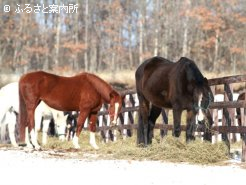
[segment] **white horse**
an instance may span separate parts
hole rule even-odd
[[[15,114],[19,112],[19,93],[18,82],[14,82],[9,84],[8,84],[0,89],[0,118],[1,136],[0,140],[3,140],[5,136],[6,126],[8,126],[9,136],[12,145],[16,147],[18,146],[15,137],[15,127],[17,118]],[[65,136],[66,123],[67,115],[64,115],[63,112],[55,110],[47,105],[43,102],[41,102],[35,111],[35,127],[36,143],[37,139],[38,131],[40,130],[42,118],[43,118],[43,126],[42,133],[43,131],[42,143],[44,146],[47,142],[47,134],[49,126],[50,120],[53,117],[56,126],[56,130],[59,136],[59,139],[64,140]],[[33,147],[29,139],[28,130],[26,127],[26,137],[25,141],[28,147]]]
[[[55,129],[56,133],[61,141],[64,141],[66,133],[65,134],[66,129],[66,125],[67,115],[63,115],[65,114],[61,111],[56,110],[50,107],[42,101],[41,101],[35,111],[35,128],[36,136],[38,135],[38,131],[42,130],[41,129],[41,124],[43,119],[42,139],[42,143],[43,145],[47,144],[47,135],[51,119],[53,118],[55,123]]]
[[[9,84],[1,88],[0,93],[0,114],[1,134],[1,139],[2,141],[4,136],[5,137],[6,126],[8,125],[9,136],[11,141],[11,144],[14,146],[18,146],[15,139],[15,133],[16,117],[15,112],[18,112],[19,108],[19,103],[18,88],[18,84],[12,83]]]

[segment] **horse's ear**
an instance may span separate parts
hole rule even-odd
[[[204,80],[207,84],[208,83],[208,79],[205,77],[204,76]]]
[[[111,99],[117,96],[118,95],[114,90],[112,91],[111,91],[109,95]]]
[[[123,102],[126,96],[126,94],[122,95],[121,96]]]

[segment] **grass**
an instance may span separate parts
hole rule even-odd
[[[94,156],[98,159],[113,159],[136,160],[153,160],[175,162],[185,162],[197,164],[210,164],[219,163],[228,160],[228,150],[225,144],[221,143],[212,144],[207,142],[203,142],[198,139],[195,141],[188,144],[184,141],[184,137],[178,138],[178,139],[171,136],[170,135],[162,139],[157,135],[153,140],[152,146],[144,147],[136,147],[136,139],[135,135],[126,139],[118,138],[116,142],[103,143],[100,136],[97,134],[97,142],[100,148],[99,150],[94,150],[89,144],[89,133],[86,131],[82,132],[79,140],[81,149],[77,150],[72,150],[73,146],[71,141],[67,142],[62,142],[55,138],[49,138],[48,144],[43,149],[55,149],[59,151],[66,151],[75,152],[77,155],[77,157]]]

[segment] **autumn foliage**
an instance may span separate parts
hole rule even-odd
[[[184,55],[194,60],[204,70],[217,72],[226,71],[233,73],[245,73],[246,67],[246,2],[238,0],[211,0],[197,1],[187,0],[181,1],[165,0],[151,0],[147,1],[129,0],[109,0],[105,1],[77,0],[72,0],[67,3],[59,0],[29,1],[23,1],[19,0],[13,1],[1,0],[0,6],[10,5],[11,11],[6,13],[2,7],[0,13],[0,64],[2,73],[6,71],[24,73],[30,70],[52,70],[85,71],[98,72],[102,71],[135,70],[137,66],[147,58],[155,55],[159,55],[175,61]],[[16,13],[17,4],[24,9],[28,3],[32,7],[38,4],[48,7],[54,4],[60,5],[69,4],[77,5],[77,13],[44,13],[24,12]]]

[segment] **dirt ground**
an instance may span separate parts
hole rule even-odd
[[[53,151],[36,151],[24,149],[18,149],[0,148],[0,184],[5,185],[9,185],[26,184],[24,185],[54,184],[58,185],[65,184],[88,184],[92,185],[96,184],[119,185],[128,184],[151,185],[163,184],[168,185],[179,185],[183,184],[196,185],[216,185],[224,183],[228,184],[245,183],[246,171],[245,165],[240,163],[235,164],[231,162],[226,165],[214,166],[205,166],[193,165],[182,163],[181,164],[156,161],[138,161],[116,160],[102,160],[91,154],[88,156],[85,154],[79,157],[71,151],[67,154],[63,152]]]

